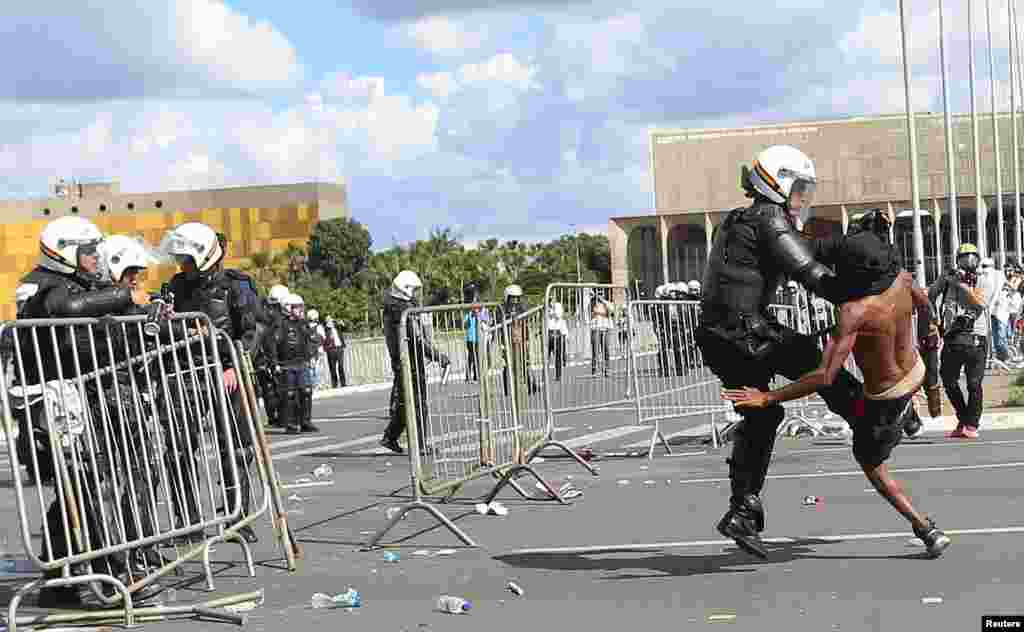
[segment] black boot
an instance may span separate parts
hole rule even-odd
[[[733,498],[730,502],[730,508],[717,525],[717,529],[722,535],[734,540],[741,549],[762,559],[767,559],[767,550],[758,532],[764,527],[763,510],[760,500],[756,495],[749,494],[741,498]]]
[[[949,537],[942,531],[938,529],[932,519],[928,517],[927,521],[928,525],[924,530],[919,530],[914,527],[914,534],[925,544],[928,557],[934,559],[940,557],[946,548],[950,545],[951,541]]]

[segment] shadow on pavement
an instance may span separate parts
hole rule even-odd
[[[678,577],[723,573],[745,573],[755,571],[757,566],[766,566],[806,559],[853,560],[888,559],[927,559],[923,552],[910,554],[883,556],[835,555],[817,555],[813,546],[835,543],[825,540],[809,538],[783,544],[769,544],[769,559],[760,560],[737,549],[711,555],[683,555],[626,549],[581,553],[533,553],[498,555],[492,558],[512,567],[551,570],[578,571],[606,571],[614,574],[599,578],[607,580],[649,579],[657,576]],[[624,554],[644,554],[625,557]],[[636,572],[647,569],[650,573]]]

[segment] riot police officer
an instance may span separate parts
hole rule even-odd
[[[752,169],[743,168],[741,183],[752,205],[731,211],[717,230],[702,284],[701,319],[696,339],[706,365],[717,375],[725,388],[755,387],[765,391],[777,373],[794,380],[818,366],[821,354],[814,340],[781,325],[770,316],[767,309],[783,279],[788,276],[835,303],[842,294],[835,275],[813,257],[811,249],[795,228],[796,221],[806,222],[816,185],[813,163],[800,151],[790,146],[772,146],[757,155]],[[735,540],[742,549],[761,557],[767,556],[759,535],[764,527],[764,512],[760,498],[779,425],[785,416],[781,405],[738,411],[743,418],[734,429],[734,447],[729,460],[731,488],[730,508],[717,526],[720,533]],[[830,409],[849,421],[854,420],[854,403],[862,394],[862,385],[842,369],[832,385],[819,391]]]
[[[99,278],[99,247],[104,237],[93,223],[79,217],[65,217],[53,221],[45,227],[40,237],[40,257],[37,267],[22,279],[15,294],[21,301],[17,319],[97,317],[120,312],[132,305],[143,306],[149,304],[149,296],[143,290],[118,287],[96,289]],[[61,379],[74,379],[79,368],[83,374],[96,367],[91,352],[84,352],[89,342],[81,327],[74,333],[65,327],[54,327],[54,337],[41,334],[34,336],[30,329],[19,329],[17,333],[25,387]],[[57,477],[46,420],[41,403],[24,408],[12,400],[12,415],[18,420],[20,431],[17,447],[19,458],[25,463],[31,463],[31,450],[35,449],[42,483],[52,481]],[[47,522],[50,538],[43,540],[42,559],[58,559],[69,555],[68,544],[72,540],[62,527],[66,519],[56,498],[47,510]],[[95,490],[83,487],[81,500],[84,511],[80,517],[89,534],[93,547],[104,547],[103,530]],[[76,586],[42,588],[39,597],[40,607],[69,607],[81,604],[81,597]],[[98,571],[125,578],[128,566],[120,554],[93,560],[92,564]],[[153,584],[133,595],[136,600],[146,600],[161,590],[159,585]],[[44,572],[46,578],[60,577],[60,570]],[[78,367],[73,361],[75,347],[78,351]]]
[[[390,399],[389,410],[390,421],[379,444],[392,452],[401,454],[403,450],[397,441],[406,427],[406,407],[410,402],[406,401],[403,385],[400,340],[401,318],[403,311],[419,306],[419,294],[422,290],[422,282],[417,274],[408,270],[402,270],[393,280],[392,285],[386,292],[384,298],[384,332],[394,378]],[[426,433],[426,422],[428,418],[426,374],[426,361],[439,361],[444,368],[450,363],[448,357],[433,346],[425,332],[421,318],[409,316],[406,320],[406,334],[409,347],[409,365],[414,395],[413,407],[421,446],[427,447],[429,439]]]
[[[205,224],[192,222],[183,224],[168,232],[161,246],[161,252],[174,257],[181,270],[169,280],[169,288],[174,296],[174,311],[179,312],[201,312],[207,315],[215,328],[224,332],[232,344],[236,341],[251,343],[254,339],[257,323],[262,311],[254,283],[249,276],[239,271],[223,268],[224,252],[216,232]],[[225,486],[230,490],[238,487],[241,495],[242,515],[247,515],[251,505],[251,487],[246,468],[253,462],[252,438],[247,424],[241,422],[239,382],[228,344],[221,340],[217,346],[223,371],[223,382],[229,396],[234,419],[239,420],[236,426],[236,466],[240,475],[238,483],[234,480],[226,438],[223,433],[218,433]],[[203,394],[189,392],[187,400],[204,407],[210,399]],[[258,539],[251,527],[245,526],[238,532],[250,543]],[[193,455],[179,455],[185,467],[192,467]],[[193,494],[187,494],[189,506],[196,500]],[[174,402],[184,416],[183,402]],[[184,380],[187,390],[192,389],[191,380]],[[213,406],[214,414],[219,414],[220,406]],[[207,354],[212,347],[206,344]],[[187,525],[192,519],[185,519]]]
[[[273,365],[269,361],[264,349],[259,345],[256,352],[253,363],[256,374],[256,380],[263,401],[268,423],[273,426],[279,426],[283,425],[280,420],[280,406],[281,398],[278,392],[277,383]],[[279,284],[273,286],[263,301],[263,321],[259,323],[262,327],[259,336],[261,342],[266,336],[267,332],[275,328],[286,315],[281,302],[291,294],[287,287]]]
[[[312,350],[310,331],[303,314],[301,298],[294,294],[290,294],[281,301],[285,310],[285,317],[279,320],[274,327],[266,332],[261,344],[277,378],[277,389],[280,394],[280,422],[291,433],[310,432],[318,430],[306,418],[304,397],[307,379],[306,377]]]

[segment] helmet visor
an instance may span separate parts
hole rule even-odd
[[[799,177],[792,185],[789,198],[791,207],[795,209],[802,208],[808,208],[813,205],[816,192],[816,181],[803,177]]]

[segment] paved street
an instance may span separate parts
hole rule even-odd
[[[441,509],[482,546],[468,550],[423,512],[414,512],[384,540],[401,556],[397,564],[383,561],[383,551],[361,551],[362,545],[385,521],[385,511],[408,499],[408,458],[386,454],[375,444],[385,422],[387,390],[316,401],[315,414],[322,433],[297,437],[273,432],[274,456],[291,512],[290,519],[305,553],[298,573],[284,571],[267,522],[261,522],[257,577],[248,579],[240,566],[220,565],[216,594],[265,588],[266,603],[250,612],[246,630],[314,630],[321,626],[357,630],[503,630],[577,628],[595,630],[704,628],[726,622],[741,630],[978,630],[981,614],[1022,612],[1020,559],[1024,550],[1024,507],[1019,495],[1024,464],[1024,430],[986,431],[978,442],[951,442],[935,432],[897,447],[892,465],[918,505],[953,536],[954,543],[941,560],[925,560],[906,523],[868,486],[843,441],[781,439],[765,494],[770,560],[754,560],[720,538],[713,526],[727,505],[726,454],[698,444],[678,446],[679,457],[601,459],[599,478],[566,460],[549,458],[536,467],[547,480],[560,484],[570,478],[585,493],[568,506],[520,499],[507,487],[500,499],[510,510],[506,517],[477,515],[472,504],[491,487],[485,480],[470,485]],[[631,409],[618,409],[559,416],[559,436],[606,453],[646,446],[651,429],[637,426]],[[350,585],[361,591],[363,607],[352,611],[310,609],[310,597],[314,592],[341,593]],[[6,549],[19,550],[7,455],[1,489]],[[461,617],[432,611],[440,594],[460,595],[474,601],[471,613]],[[333,466],[330,482],[295,483],[323,462]],[[178,602],[209,598],[199,585],[177,587]],[[150,624],[160,630],[196,630],[194,620]],[[221,544],[216,557],[240,559],[239,551]],[[24,579],[11,577],[0,583],[5,596]],[[504,588],[511,578],[526,590],[519,598]],[[822,497],[820,505],[803,506],[807,494]],[[229,629],[225,623],[203,623],[203,629]],[[684,430],[681,422],[666,431]]]

